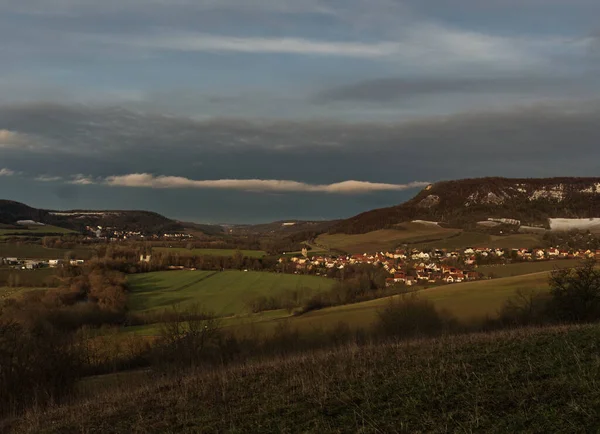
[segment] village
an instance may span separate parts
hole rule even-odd
[[[341,270],[348,266],[359,265],[369,265],[385,269],[391,275],[386,280],[386,285],[403,284],[409,286],[417,284],[446,283],[458,283],[489,278],[476,270],[481,265],[489,265],[533,261],[545,261],[567,259],[600,259],[600,250],[560,250],[556,248],[537,249],[515,248],[510,249],[479,247],[475,248],[470,247],[456,250],[438,249],[425,251],[416,249],[408,250],[396,250],[392,252],[384,252],[347,255],[321,255],[309,257],[308,249],[303,249],[302,256],[296,256],[289,259],[295,265],[296,273],[308,272],[317,270],[316,274],[321,274],[318,270],[336,269]],[[285,263],[289,258],[279,258],[280,263]]]
[[[85,226],[86,235],[85,240],[90,241],[104,240],[112,242],[123,241],[129,240],[130,241],[158,241],[162,240],[175,241],[181,241],[195,238],[193,235],[182,232],[174,233],[152,234],[145,234],[140,231],[120,230],[112,227],[94,226]]]
[[[113,227],[93,226],[86,226],[85,228],[87,235],[84,239],[88,241],[103,240],[114,242],[123,241],[127,240],[132,241],[164,240],[177,241],[185,240],[194,238],[194,236],[190,234],[181,232],[177,233],[145,234],[140,231],[123,230],[119,230]]]
[[[485,265],[499,265],[519,262],[559,260],[564,259],[600,259],[600,250],[564,250],[556,248],[535,249],[517,248],[510,249],[481,247],[451,250],[443,249],[422,250],[416,249],[387,251],[374,253],[326,255],[310,255],[310,251],[304,248],[300,254],[280,257],[277,262],[286,266],[287,273],[304,274],[329,275],[328,270],[343,270],[347,267],[364,265],[383,268],[390,276],[385,280],[388,287],[399,283],[404,285],[454,283],[491,278],[478,271],[478,267]],[[0,259],[0,266],[22,270],[34,270],[44,268],[55,268],[65,266],[81,266],[86,262],[82,259],[43,259],[6,257]],[[141,255],[140,263],[150,261],[151,255]]]
[[[0,266],[7,266],[14,269],[27,270],[32,270],[44,268],[55,268],[66,265],[75,266],[81,266],[86,262],[81,259],[31,259],[12,257],[7,257],[5,258],[0,258]]]

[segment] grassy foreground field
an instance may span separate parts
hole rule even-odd
[[[204,255],[209,256],[214,256],[233,257],[237,251],[233,249],[194,249],[180,248],[158,247],[154,247],[152,251],[163,253],[168,253],[184,255],[200,256]],[[257,250],[240,250],[240,251],[244,257],[259,258],[266,256],[266,252]]]
[[[129,306],[132,311],[137,312],[160,310],[176,304],[184,306],[197,303],[203,308],[221,316],[241,314],[248,312],[247,303],[260,296],[270,296],[277,297],[289,292],[296,290],[312,294],[330,289],[334,283],[333,280],[320,277],[259,272],[228,271],[222,272],[200,271],[167,271],[132,275],[129,279],[131,290],[129,297],[130,302]]]
[[[319,433],[342,432],[380,433],[397,432],[477,432],[496,433],[519,432],[596,432],[600,422],[599,350],[600,326],[554,327],[446,337],[436,339],[365,346],[352,346],[197,372],[173,379],[155,379],[142,386],[104,391],[89,399],[77,399],[72,403],[43,412],[33,412],[14,423],[4,425],[4,432],[23,433],[67,433],[262,432],[312,432]]]

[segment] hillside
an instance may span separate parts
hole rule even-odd
[[[597,349],[600,327],[595,325],[524,329],[494,333],[443,337],[436,339],[362,346],[353,345],[329,351],[319,351],[245,364],[202,370],[180,378],[154,378],[150,374],[145,382],[132,376],[131,387],[123,379],[102,393],[98,392],[98,380],[90,382],[88,396],[74,399],[71,404],[36,413],[0,427],[5,432],[23,433],[238,432],[483,432],[595,432],[600,423]]]
[[[515,226],[534,226],[550,228],[549,218],[570,219],[584,219],[600,217],[600,178],[557,178],[523,179],[495,178],[480,178],[440,182],[430,185],[417,194],[414,198],[400,205],[366,212],[338,223],[329,232],[351,234],[364,233],[393,227],[399,223],[416,220],[434,221],[446,226],[465,229],[475,227],[478,222],[486,221],[491,218],[510,220],[503,222],[488,222],[492,225],[503,223]],[[560,221],[560,227],[569,228],[568,222]],[[600,219],[596,223],[600,227]]]
[[[73,210],[61,211],[37,209],[15,201],[0,200],[0,224],[9,225],[14,225],[19,221],[28,220],[78,231],[82,231],[87,226],[97,226],[110,227],[120,230],[140,231],[144,233],[157,233],[182,230],[181,224],[156,213],[147,211],[137,211],[115,210],[105,211]]]
[[[225,227],[231,234],[256,235],[280,235],[284,236],[302,233],[320,233],[325,232],[339,221],[311,221],[287,220],[269,223],[250,225],[230,225]]]

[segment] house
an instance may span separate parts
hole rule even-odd
[[[412,286],[412,285],[416,284],[416,279],[412,276],[407,276],[405,280],[405,284],[408,286]]]
[[[595,257],[595,251],[590,251],[592,250],[588,249],[584,252],[584,256],[587,258],[591,258]]]
[[[405,282],[407,277],[406,278],[406,274],[403,272],[398,272],[400,273],[395,273],[393,279],[394,282],[397,283]]]
[[[24,262],[23,269],[30,270],[36,269],[41,267],[41,265],[42,265],[40,261],[28,260]]]
[[[141,256],[140,254],[140,262],[147,263],[149,263],[151,259],[151,255],[150,254],[146,255],[142,254]]]
[[[549,257],[557,257],[560,255],[560,251],[556,248],[551,248],[547,250],[547,253]]]
[[[544,259],[545,257],[545,251],[542,249],[537,249],[533,252],[536,259]]]
[[[442,275],[439,273],[431,273],[428,280],[429,283],[435,283],[441,280],[442,280]]]
[[[433,263],[428,263],[430,264],[425,265],[426,270],[433,271],[439,271],[440,269],[440,268],[437,264]]]
[[[402,251],[396,251],[394,255],[393,256],[394,259],[405,259],[407,258],[406,254]]]
[[[454,282],[459,283],[466,279],[465,278],[464,274],[461,272],[457,273],[454,273],[450,275],[454,280]]]
[[[427,273],[423,272],[417,272],[417,280],[421,281],[425,281],[429,280],[429,276]]]

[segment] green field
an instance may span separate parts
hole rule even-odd
[[[488,317],[495,317],[506,301],[517,294],[518,290],[535,293],[547,291],[548,287],[548,272],[543,272],[528,275],[440,286],[418,291],[418,296],[433,302],[437,309],[446,311],[463,322],[478,322]],[[300,316],[285,318],[251,319],[257,329],[266,332],[273,331],[281,320],[287,321],[291,327],[301,330],[328,329],[335,327],[341,323],[347,324],[353,327],[369,327],[374,323],[380,310],[389,304],[391,299],[399,297],[394,296],[353,304],[343,305],[310,312]]]
[[[477,268],[478,272],[482,273],[486,276],[503,277],[510,277],[546,271],[551,271],[557,268],[563,268],[574,267],[581,263],[581,260],[577,259],[559,259],[561,260],[543,261],[520,262],[503,265],[495,265],[481,266]]]
[[[61,249],[45,248],[40,244],[0,243],[0,257],[11,257],[37,259],[64,259],[66,255],[72,252],[77,259],[88,259],[92,257],[94,253],[93,249],[89,249],[82,247],[78,247],[74,249]]]
[[[323,234],[316,239],[315,246],[351,253],[369,253],[390,250],[405,244],[412,248],[427,250],[436,249],[459,249],[469,247],[511,248],[529,248],[540,247],[542,243],[540,235],[532,234],[514,234],[503,236],[499,236],[476,232],[464,232],[459,229],[448,229],[437,226],[417,223],[403,223],[395,229],[380,230],[363,234]]]
[[[76,232],[71,230],[55,226],[48,225],[40,226],[35,225],[31,226],[24,226],[21,228],[0,228],[0,236],[15,235],[28,235],[35,236],[41,234],[45,234],[62,235]]]
[[[519,290],[529,293],[540,293],[548,290],[548,271],[526,275],[439,286],[418,291],[418,296],[432,301],[438,309],[446,311],[463,322],[478,322],[490,317],[495,317],[506,301],[516,295]],[[284,320],[293,328],[305,331],[317,329],[329,329],[343,323],[355,328],[371,326],[377,318],[378,312],[390,303],[391,299],[399,297],[394,296],[313,311],[300,316],[293,316],[284,310],[280,310],[251,315],[246,315],[224,319],[221,325],[243,334],[248,330],[269,333],[275,330]],[[160,327],[151,326],[128,327],[125,331],[141,335],[157,335]],[[172,298],[165,298],[165,306],[171,302]],[[243,308],[243,302],[237,305]]]
[[[268,296],[277,297],[294,290],[301,290],[307,293],[314,293],[330,289],[335,281],[321,277],[257,272],[229,271],[222,272],[202,271],[166,271],[132,275],[129,279],[131,290],[129,297],[129,308],[135,312],[145,312],[164,309],[174,305],[187,305],[198,304],[204,309],[220,316],[227,316],[248,313],[247,303],[260,296]]]
[[[446,229],[439,226],[415,223],[406,223],[398,225],[398,229],[390,229],[374,231],[364,234],[356,234],[352,235],[344,234],[324,234],[319,236],[315,241],[315,245],[324,248],[342,251],[349,253],[367,253],[392,250],[401,244],[423,242],[433,240],[441,240],[461,234],[461,230],[455,229]]]
[[[34,270],[19,270],[8,268],[0,268],[0,285],[4,285],[9,284],[10,277],[11,275],[15,286],[34,287],[39,287],[46,286],[52,283],[53,279],[52,278],[55,274],[55,269],[50,268],[46,268]]]
[[[442,240],[411,244],[410,247],[413,248],[428,250],[433,249],[463,249],[469,247],[510,248],[529,248],[540,247],[542,244],[540,236],[535,234],[515,234],[503,236],[499,236],[476,232],[464,232],[457,235]]]
[[[232,249],[193,249],[181,248],[159,247],[154,247],[152,251],[163,253],[168,253],[184,255],[201,256],[203,255],[212,256],[233,257],[238,250]],[[255,250],[239,250],[244,257],[259,258],[266,256],[266,252]]]

